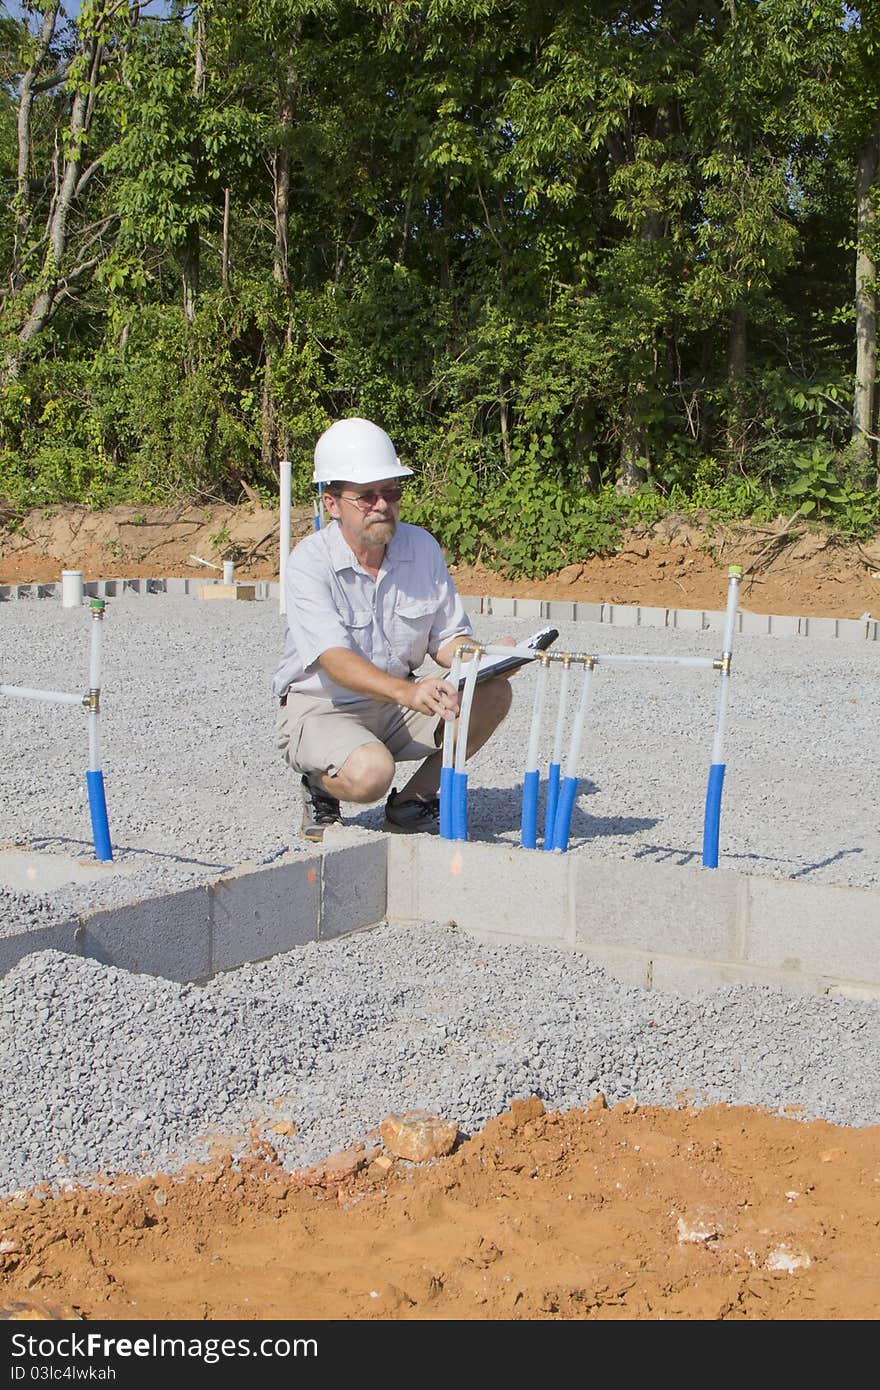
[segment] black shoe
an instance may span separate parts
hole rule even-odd
[[[440,808],[438,795],[422,799],[399,800],[396,788],[391,793],[385,805],[385,830],[395,833],[438,833]]]
[[[303,790],[303,810],[301,832],[303,837],[313,841],[319,841],[323,838],[324,830],[330,825],[342,823],[340,802],[317,787],[312,785],[307,776],[303,775],[301,779]]]

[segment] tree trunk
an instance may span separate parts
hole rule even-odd
[[[868,251],[869,242],[877,223],[876,193],[874,187],[880,168],[880,130],[875,130],[862,151],[857,165],[857,247],[855,297],[856,317],[856,362],[853,410],[853,437],[864,462],[866,474],[873,473],[869,483],[880,491],[880,472],[878,468],[877,427],[877,295],[876,290],[877,266]]]
[[[646,426],[639,418],[639,398],[645,394],[646,388],[642,381],[629,383],[621,423],[619,464],[616,490],[621,493],[633,493],[647,479],[651,472],[648,431]]]
[[[293,120],[292,104],[288,88],[281,97],[279,115],[282,132],[281,143],[275,154],[273,171],[274,179],[273,199],[274,217],[274,234],[273,275],[274,282],[290,293],[288,229],[289,213],[290,179],[289,154],[287,139]]]
[[[23,75],[20,88],[17,127],[18,151],[16,197],[16,219],[11,277],[12,288],[17,289],[23,284],[22,264],[31,226],[30,171],[31,159],[31,117],[37,79],[47,56],[54,33],[61,1],[54,0],[46,9],[31,65]]]
[[[740,460],[745,446],[746,427],[744,421],[744,387],[747,370],[747,315],[745,305],[739,302],[733,309],[729,329],[728,364],[728,400],[727,451],[731,465]]]
[[[194,322],[199,290],[200,266],[200,232],[197,224],[189,224],[180,256],[182,281],[183,305],[187,321],[190,325]]]
[[[65,284],[63,264],[68,242],[68,220],[80,180],[83,144],[91,122],[99,72],[103,60],[104,48],[97,32],[87,42],[84,52],[87,79],[75,92],[71,108],[67,149],[50,207],[47,226],[48,246],[44,257],[39,287],[18,335],[18,347],[5,362],[4,375],[11,378],[18,374],[23,356],[31,340],[41,332],[51,316],[60,292]]]
[[[230,201],[230,187],[225,187],[224,192],[224,201],[222,231],[221,279],[224,289],[228,292],[230,287],[229,264]]]

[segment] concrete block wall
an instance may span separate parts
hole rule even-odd
[[[339,844],[318,852],[305,852],[261,869],[243,867],[207,885],[142,900],[91,914],[83,914],[59,925],[0,938],[0,974],[5,974],[27,954],[48,949],[60,950],[133,972],[153,975],[180,982],[202,982],[218,973],[273,956],[310,942],[328,940],[384,921],[387,896],[387,836],[373,835],[362,842],[345,844],[343,835]]]
[[[201,982],[218,973],[316,942],[389,922],[451,921],[479,938],[530,943],[581,952],[626,984],[692,993],[732,982],[773,986],[795,992],[880,1000],[880,892],[745,876],[718,870],[606,860],[480,843],[444,841],[430,836],[390,836],[349,827],[327,833],[324,846],[262,868],[244,867],[207,885],[75,918],[61,924],[0,939],[0,975],[30,952],[54,948],[128,970],[185,982]]]
[[[501,846],[415,837],[393,837],[389,847],[387,916],[390,921],[452,920],[463,929],[485,938],[539,942],[584,953],[626,983],[689,993],[727,983],[768,984],[794,991],[880,999],[880,894],[872,890],[749,877],[718,870],[602,860]]]
[[[465,608],[470,614],[552,621],[601,623],[626,627],[665,627],[694,631],[724,631],[725,610],[699,610],[528,598],[461,595]],[[739,610],[735,628],[743,634],[835,638],[846,641],[880,641],[880,619],[869,615],[856,619],[812,618],[783,615],[755,614]],[[195,597],[201,588],[222,582],[217,578],[203,577],[121,578],[83,582],[85,600],[96,597],[112,598],[167,594]],[[36,584],[0,584],[0,602],[44,598],[61,599],[61,581]],[[279,581],[251,580],[257,601],[280,601]]]

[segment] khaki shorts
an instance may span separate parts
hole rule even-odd
[[[336,775],[350,754],[358,747],[371,743],[382,743],[398,762],[421,761],[436,752],[442,741],[443,720],[434,715],[425,715],[393,704],[364,700],[350,706],[334,706],[330,700],[288,692],[285,705],[279,708],[276,723],[277,745],[291,767],[300,773]]]

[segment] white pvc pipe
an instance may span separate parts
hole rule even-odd
[[[91,624],[90,654],[89,663],[89,684],[90,690],[100,690],[100,676],[103,622],[102,618],[94,617]]]
[[[542,720],[550,663],[546,661],[541,661],[537,675],[533,711],[525,767],[527,772],[537,770],[539,766],[539,746],[542,727]]]
[[[455,728],[457,721],[453,718],[444,722],[441,765],[450,768],[454,767]],[[462,660],[460,652],[456,649],[450,668],[449,681],[457,691],[461,670]]]
[[[103,615],[97,613],[92,617],[89,668],[89,681],[90,693],[96,695],[98,707],[100,700],[101,663],[103,628]],[[88,711],[89,771],[101,771],[100,753],[99,708],[90,707]]]
[[[667,665],[697,668],[712,668],[715,663],[715,658],[705,657],[670,656],[646,655],[614,654],[598,654],[592,657],[595,663],[618,665],[624,664]]]
[[[287,460],[280,460],[279,465],[280,504],[279,539],[279,611],[283,616],[286,612],[285,589],[285,573],[290,550],[291,526],[291,477],[292,463]]]
[[[738,595],[740,575],[737,573],[730,576],[724,635],[723,657],[727,659],[725,667],[721,670],[716,705],[716,722],[712,752],[712,764],[720,764],[724,763],[724,742],[726,730],[726,717],[730,678],[729,658],[732,654],[732,648],[738,602]]]
[[[62,570],[62,608],[69,608],[79,607],[82,603],[84,594],[83,583],[83,573],[79,570]]]
[[[0,685],[0,695],[49,702],[54,702],[75,705],[83,705],[83,696],[64,692],[46,691],[8,685]]]
[[[88,712],[88,728],[89,756],[88,767],[89,771],[101,771],[100,752],[99,715],[97,710],[91,708]]]
[[[574,722],[564,774],[566,778],[577,778],[577,771],[589,700],[592,674],[591,666],[585,665],[580,698]]]
[[[457,773],[464,774],[466,767],[468,726],[481,657],[481,652],[475,652],[467,666],[464,687],[462,692],[458,722],[454,767]]]
[[[564,732],[564,722],[567,705],[571,666],[569,662],[564,662],[561,676],[559,692],[559,700],[551,762],[560,767]]]

